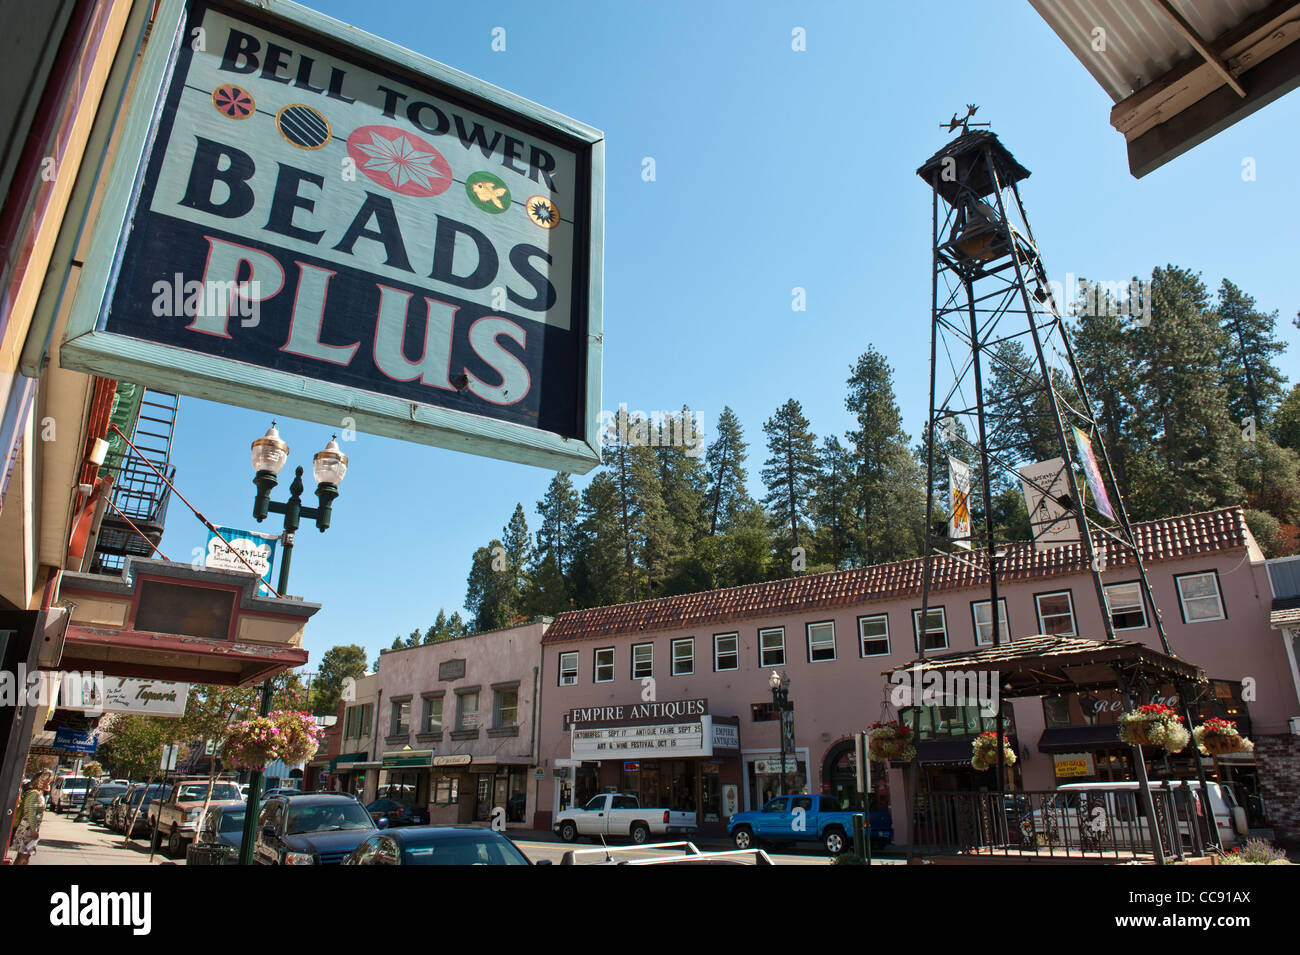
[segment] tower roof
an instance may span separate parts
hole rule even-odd
[[[985,150],[991,153],[999,181],[1004,186],[1028,178],[1031,172],[1018,163],[1010,152],[991,131],[980,129],[966,132],[948,143],[931,157],[917,170],[917,174],[930,185],[934,182],[936,170],[940,172],[938,179],[938,191],[949,204],[954,203],[963,185],[974,191],[976,197],[981,198],[992,193],[995,187],[984,160]],[[955,162],[955,174],[945,178],[942,174],[945,160],[951,157]]]

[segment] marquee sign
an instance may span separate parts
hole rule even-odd
[[[67,367],[228,403],[526,463],[584,472],[597,464],[602,322],[603,137],[597,130],[285,0],[162,0],[92,242],[107,252],[86,263],[59,360]]]

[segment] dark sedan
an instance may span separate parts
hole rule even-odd
[[[346,860],[345,865],[531,865],[530,860],[507,838],[492,829],[463,826],[425,826],[378,832],[362,843]]]
[[[246,813],[246,803],[235,801],[223,801],[212,804],[199,826],[195,841],[195,845],[220,845],[230,847],[237,851],[242,847],[243,830]]]
[[[302,794],[272,797],[262,804],[258,819],[258,832],[253,851],[256,863],[267,865],[318,865],[339,864],[363,841],[378,830],[363,806],[352,797],[340,794]]]
[[[430,818],[428,811],[409,803],[389,798],[375,800],[365,807],[376,824],[380,824],[381,819],[386,819],[386,828],[394,828],[429,824]]]
[[[117,797],[126,793],[128,786],[120,783],[105,783],[96,786],[92,791],[89,802],[89,817],[92,822],[104,822],[109,804]]]

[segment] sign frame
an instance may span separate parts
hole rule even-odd
[[[288,0],[161,0],[135,82],[135,93],[126,116],[91,241],[94,248],[115,249],[114,254],[91,256],[84,266],[59,354],[59,365],[72,370],[131,381],[213,401],[340,427],[346,416],[363,432],[552,469],[584,474],[601,463],[600,418],[603,335],[604,135],[597,129]],[[105,322],[122,258],[128,216],[136,207],[163,106],[182,45],[187,42],[189,9],[194,3],[301,35],[328,49],[341,49],[366,62],[375,62],[423,85],[441,89],[471,109],[535,127],[575,151],[579,166],[580,201],[585,204],[587,241],[574,243],[586,266],[586,285],[575,282],[572,294],[585,298],[586,325],[579,343],[577,395],[579,437],[568,437],[521,424],[426,404],[106,331]]]

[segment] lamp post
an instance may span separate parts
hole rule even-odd
[[[315,492],[319,503],[317,507],[303,507],[301,497],[304,490],[302,466],[296,468],[288,500],[282,503],[271,500],[270,495],[278,483],[277,477],[288,460],[289,446],[281,439],[274,421],[264,436],[252,442],[251,456],[257,490],[252,514],[259,523],[271,513],[283,514],[282,557],[276,592],[282,597],[286,596],[295,534],[303,517],[314,520],[319,531],[324,532],[330,525],[333,501],[339,496],[339,487],[346,474],[349,459],[339,448],[333,435],[325,448],[313,456],[313,474],[317,484]],[[257,810],[260,802],[263,772],[255,768],[250,774],[249,787],[240,857],[240,865],[251,865],[257,829]],[[273,692],[273,679],[267,679],[262,683],[259,716],[270,714]]]
[[[787,723],[787,713],[789,689],[789,678],[773,670],[769,678],[769,685],[773,694],[773,700],[778,716],[779,725],[781,770],[781,795],[788,794],[788,789],[786,779]]]

